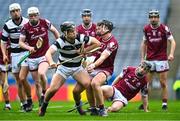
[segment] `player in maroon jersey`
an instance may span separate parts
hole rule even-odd
[[[81,13],[82,20],[82,24],[78,25],[76,28],[77,33],[79,34],[83,34],[87,36],[97,37],[96,36],[96,24],[92,22],[92,11],[89,9],[83,9]],[[88,60],[92,58],[90,54],[90,58],[89,56],[83,59],[82,62],[83,67],[86,67],[88,64],[89,63]],[[74,87],[73,93],[74,91],[73,95],[75,102],[77,102],[75,101],[80,99],[75,95],[77,94],[76,91],[77,88],[76,85],[80,85],[79,84],[75,84],[75,89]],[[83,112],[80,112],[81,116],[82,114],[86,114],[85,113],[81,108],[80,106],[78,110]],[[89,45],[85,45],[86,48]],[[81,104],[81,103],[82,102],[78,103]]]
[[[152,64],[151,73],[148,74],[148,81],[151,82],[153,77],[154,72],[158,74],[162,90],[162,108],[163,110],[167,110],[168,91],[167,88],[167,76],[169,68],[169,66],[168,61],[172,61],[174,58],[174,53],[176,44],[172,34],[168,27],[160,22],[160,18],[159,11],[155,10],[151,10],[150,12],[149,10],[149,21],[150,23],[144,26],[144,33],[143,40],[141,46],[141,61],[146,60],[150,62]],[[170,44],[170,51],[168,55],[167,53],[167,47],[168,41]]]
[[[28,59],[28,63],[29,69],[33,78],[34,81],[35,79],[35,83],[37,91],[36,92],[39,99],[40,106],[42,101],[44,99],[44,95],[46,90],[46,84],[47,80],[46,73],[48,69],[49,65],[45,57],[45,54],[49,47],[49,41],[48,34],[48,30],[51,31],[56,39],[60,36],[58,31],[57,30],[48,20],[40,18],[40,13],[38,8],[36,7],[30,7],[27,12],[28,14],[29,22],[22,27],[20,37],[19,43],[21,47],[31,52],[31,53]],[[35,47],[37,42],[40,37],[42,38],[43,42],[43,43],[42,47],[37,50],[35,50]],[[41,92],[41,88],[42,86],[42,95]]]
[[[77,32],[80,34],[86,34],[84,35],[95,37],[96,35],[96,24],[92,22],[91,17],[92,19],[92,11],[89,9],[83,9],[83,12],[82,10],[81,15],[83,23],[76,27]]]
[[[87,35],[85,36],[89,36],[96,37],[96,24],[92,22],[92,14],[93,14],[91,10],[89,9],[83,9],[81,13],[81,15],[83,23],[76,27],[77,33]],[[84,59],[82,62],[83,66],[86,67],[89,63],[89,59],[91,59],[91,56],[89,56],[85,58]]]
[[[107,116],[107,114],[104,107],[104,102],[101,88],[99,87],[104,84],[112,74],[114,69],[114,62],[118,47],[118,43],[114,36],[113,36],[111,32],[113,29],[113,23],[107,20],[103,20],[97,23],[97,30],[96,32],[99,37],[98,38],[98,39],[101,43],[101,48],[97,53],[93,54],[91,62],[86,68],[92,77],[92,81],[91,84],[94,94],[95,98],[97,102],[97,106],[100,108],[99,113],[96,109],[96,108],[95,104],[94,107],[91,107],[91,115],[94,115]],[[83,89],[82,89],[81,85],[77,84],[74,89],[73,94],[75,95],[81,93]],[[79,100],[81,98],[79,97],[75,100]]]
[[[151,67],[151,64],[145,61],[144,61],[137,67],[128,67],[121,72],[120,75],[118,75],[110,87],[110,85],[105,85],[101,87],[103,94],[105,99],[109,99],[113,101],[112,105],[106,110],[109,112],[114,112],[118,111],[122,108],[127,105],[129,100],[133,98],[139,91],[141,91],[143,99],[144,109],[145,112],[148,112],[147,105],[148,102],[147,97],[147,91],[148,93],[147,85],[148,81],[147,83],[146,74],[150,71]]]
[[[7,65],[7,68],[3,60],[3,55],[1,49],[0,47],[0,84],[2,85],[2,89],[5,81],[5,78],[8,78],[4,76],[6,75],[4,74],[9,73],[6,71],[10,71],[10,64]],[[11,106],[9,100],[9,92],[7,91],[2,93],[4,94],[3,95],[5,103],[4,109],[6,110],[6,109],[10,110],[11,108]],[[2,37],[2,32],[0,30],[0,41]],[[10,61],[10,52],[7,50],[8,51],[9,59]]]

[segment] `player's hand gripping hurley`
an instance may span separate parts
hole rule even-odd
[[[34,49],[37,50],[41,48],[43,44],[43,39],[40,37],[39,37],[35,47]],[[21,58],[17,65],[20,66],[23,61],[24,61],[30,56],[31,52],[29,50],[28,52],[25,56]]]
[[[49,69],[56,68],[58,66],[71,61],[74,60],[79,59],[77,58],[81,58],[89,54],[91,54],[100,49],[102,47],[98,47],[94,49],[85,53],[80,54],[80,55],[70,59],[68,59],[60,63],[56,64],[57,65],[52,67],[50,64],[51,68]]]

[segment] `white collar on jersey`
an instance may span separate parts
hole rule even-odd
[[[82,27],[87,30],[91,28],[92,26],[92,22],[89,22],[91,23],[87,26],[84,25],[84,23],[82,23]]]

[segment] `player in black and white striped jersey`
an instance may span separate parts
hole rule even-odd
[[[53,61],[52,56],[56,51],[59,51],[59,61],[62,62],[68,59],[76,57],[81,54],[89,51],[95,48],[100,46],[100,43],[96,38],[83,35],[83,34],[78,35],[75,28],[75,24],[72,22],[67,21],[60,25],[61,30],[64,35],[61,36],[48,50],[46,54],[46,57],[51,67],[55,67],[58,65]],[[88,93],[92,94],[91,90],[90,89],[90,82],[91,80],[89,75],[86,70],[82,67],[81,62],[82,58],[78,58],[71,61],[58,66],[56,72],[53,76],[52,78],[50,87],[48,89],[45,94],[45,98],[43,104],[40,109],[39,112],[39,116],[44,116],[46,111],[47,106],[49,101],[58,90],[64,83],[69,76],[71,76],[88,91]],[[75,101],[77,106],[80,107],[80,101],[79,103],[80,94],[75,97]],[[90,94],[90,96],[88,96],[88,100],[90,104],[94,104],[93,99]],[[82,115],[86,113],[81,110],[79,107],[78,112]],[[88,47],[84,48],[82,53],[80,52],[82,49],[83,45],[88,45]]]
[[[21,16],[21,6],[17,3],[13,3],[9,5],[9,10],[11,17],[4,25],[3,30],[1,43],[1,47],[3,55],[3,60],[4,62],[8,62],[8,56],[6,53],[6,47],[8,39],[10,39],[11,60],[12,66],[12,72],[14,76],[18,86],[18,94],[20,98],[21,103],[23,104],[23,107],[26,111],[26,98],[23,93],[25,92],[25,93],[27,97],[27,102],[30,104],[32,104],[31,94],[31,90],[30,86],[27,81],[26,78],[27,75],[23,74],[23,73],[28,71],[27,64],[26,62],[22,63],[20,68],[17,65],[18,61],[28,52],[21,48],[20,47],[18,43],[19,43],[20,30],[24,24],[28,22],[28,19]],[[25,79],[23,80],[25,81],[20,81],[20,77]]]

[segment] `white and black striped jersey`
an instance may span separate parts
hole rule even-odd
[[[25,24],[29,21],[27,18],[22,17],[21,20],[20,24],[18,25],[14,22],[15,21],[11,19],[6,22],[3,28],[2,38],[2,42],[5,43],[7,43],[8,39],[9,37],[10,39],[10,43],[11,41],[10,45],[11,49],[11,53],[18,53],[26,50],[23,50],[25,49],[20,48],[19,43],[20,31],[21,29],[24,25]]]
[[[69,43],[64,36],[62,36],[53,43],[54,44],[50,46],[53,47],[54,50],[59,52],[60,53],[59,58],[59,62],[62,62],[68,59],[74,58],[75,57],[79,55],[77,52],[78,49],[81,48],[82,44],[85,43],[85,45],[90,45],[91,43],[91,38],[93,37],[82,35],[84,34],[78,34],[75,40],[74,44]],[[73,60],[69,62],[63,64],[64,66],[69,67],[77,67],[81,65],[81,62],[82,58],[78,58],[78,59]]]

